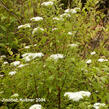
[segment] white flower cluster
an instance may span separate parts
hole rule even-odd
[[[4,65],[8,64],[7,60],[6,62],[5,60],[3,64]]]
[[[16,71],[12,71],[8,73],[10,74],[8,75],[12,75],[11,76],[16,74]]]
[[[34,28],[32,32],[32,34],[34,34],[39,31],[42,31],[43,33],[44,29],[43,28],[37,27],[38,28]]]
[[[23,48],[28,49],[30,48],[30,46],[26,46]]]
[[[75,44],[69,44],[70,47],[77,47],[79,45]]]
[[[70,13],[74,14],[78,12],[76,11],[81,9],[79,8],[75,7],[77,8],[71,9],[67,9],[66,8],[65,13]]]
[[[108,59],[104,59],[100,58],[99,60],[98,58],[98,62],[104,62],[108,61]]]
[[[51,1],[47,1],[49,2],[44,2],[40,5],[45,6],[52,6],[54,3]]]
[[[67,9],[66,8],[65,13],[73,13],[71,14],[77,13],[77,11],[73,9]]]
[[[68,35],[73,35],[73,33],[72,32],[68,32]]]
[[[32,45],[28,45],[23,48],[28,49],[32,46]],[[36,44],[33,45],[34,47],[38,45]]]
[[[20,61],[15,61],[11,63],[11,65],[16,66],[20,65]]]
[[[12,97],[18,97],[19,95],[20,94],[16,93],[11,96]]]
[[[36,44],[34,44],[34,47],[38,45]]]
[[[43,107],[39,104],[35,104],[33,105],[28,109],[41,109]]]
[[[54,31],[58,30],[58,28],[53,28],[52,31]]]
[[[90,59],[85,62],[88,64],[89,64],[93,61]]]
[[[7,58],[5,57],[7,56],[4,55],[0,56],[0,58]]]
[[[11,65],[16,66],[18,66],[18,68],[21,68],[29,64],[21,64],[20,61],[15,61],[11,63]],[[9,73],[13,75],[14,73],[15,72],[11,72]]]
[[[67,18],[71,17],[70,13],[77,13],[77,11],[76,10],[81,8],[75,8],[73,9],[67,9],[66,8],[65,13],[62,14],[58,17],[54,17],[53,20],[62,21],[65,19],[63,18]]]
[[[4,75],[2,74],[0,74],[0,77],[4,77]]]
[[[107,62],[109,60],[107,59],[100,58],[99,60],[98,58],[98,62]],[[88,64],[89,64],[93,61],[90,59],[85,62]],[[90,53],[91,55],[95,55],[97,53],[95,51]]]
[[[103,103],[96,103],[92,106],[96,109],[100,109],[100,107],[104,107],[107,106]]]
[[[63,95],[66,96],[68,96],[69,99],[75,101],[79,101],[79,100],[84,98],[85,97],[90,97],[91,93],[87,91],[81,91],[77,92],[67,92]]]
[[[89,54],[94,55],[97,53],[94,51]]]
[[[67,17],[65,18],[71,17],[71,15],[67,13],[63,13],[63,14],[59,16],[62,18]]]
[[[18,26],[18,29],[23,28],[30,28],[31,27],[30,24],[26,24]]]
[[[20,68],[21,68],[29,64],[21,64],[17,67]]]
[[[64,58],[63,54],[54,54],[50,56],[50,59],[52,59],[56,60]]]
[[[33,21],[42,21],[44,19],[41,17],[34,17],[29,20]]]
[[[36,58],[37,57],[41,57],[45,55],[42,53],[26,53],[22,55],[23,59],[27,62],[31,61],[31,60]]]

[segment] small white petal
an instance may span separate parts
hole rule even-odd
[[[93,55],[97,53],[96,52],[94,51],[89,54]]]
[[[35,104],[33,105],[28,109],[41,109],[43,107],[39,104]]]
[[[41,57],[45,55],[42,53],[26,53],[22,55],[23,59],[27,62],[28,62],[36,58],[37,57]]]
[[[58,28],[53,28],[52,31],[58,30]]]
[[[56,60],[64,58],[63,54],[54,54],[50,56],[50,58]]]
[[[23,28],[30,28],[31,27],[30,24],[26,24],[18,26],[18,29]]]
[[[28,49],[30,48],[30,46],[26,46],[23,48]]]
[[[72,32],[68,32],[68,35],[73,35],[73,33]]]
[[[75,44],[69,44],[70,47],[77,47],[79,45]]]
[[[100,107],[102,107],[107,106],[103,103],[96,103],[92,106],[96,109],[100,109]]]
[[[54,3],[51,1],[47,2],[44,2],[40,5],[45,6],[52,6]]]
[[[34,17],[29,20],[36,21],[42,21],[44,19],[41,17]]]
[[[5,65],[9,63],[6,61],[3,63]]]
[[[34,28],[32,32],[32,34],[37,33],[35,32],[42,31],[43,33],[44,29],[43,28],[37,27],[38,28]]]
[[[71,17],[71,15],[67,13],[63,13],[63,14],[59,16],[63,18],[64,17]]]
[[[98,58],[98,62],[103,62],[108,61],[108,59],[104,59],[100,58],[99,60]]]
[[[69,99],[74,101],[78,101],[84,98],[85,97],[90,97],[91,93],[87,91],[80,91],[78,92],[67,92],[63,95],[66,96],[68,96]]]
[[[66,8],[65,13],[69,13],[71,9],[67,9]]]
[[[20,65],[20,61],[15,61],[11,63],[11,65],[16,66]]]
[[[37,46],[37,44],[34,44],[34,46]]]
[[[20,68],[21,68],[29,64],[21,64],[17,67]]]
[[[8,73],[10,74],[8,75],[12,75],[11,76],[16,74],[16,71],[12,71]]]
[[[65,10],[65,13],[71,13],[74,14],[77,13],[77,11],[76,12],[77,8],[74,8],[74,9],[67,9]],[[79,9],[79,8],[78,8]]]
[[[18,97],[19,95],[20,94],[16,93],[11,96],[12,97]]]
[[[5,76],[0,74],[0,77],[4,77]]]
[[[6,58],[6,55],[1,55],[3,56],[0,56],[2,58]]]
[[[88,64],[89,64],[93,61],[90,59],[87,61],[85,62]]]

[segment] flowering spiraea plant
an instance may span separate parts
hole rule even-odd
[[[14,34],[11,33],[11,25],[6,24],[7,29],[0,25],[0,29],[7,31],[3,37],[2,36],[3,31],[0,31],[0,39],[7,39],[0,44],[0,50],[3,46],[5,49],[0,52],[0,100],[4,101],[4,98],[15,101],[3,102],[0,105],[0,109],[15,109],[13,108],[20,109],[94,109],[108,109],[109,99],[109,86],[109,62],[108,39],[109,27],[108,23],[104,26],[102,20],[105,16],[102,12],[97,9],[98,4],[100,0],[88,0],[84,7],[80,0],[73,0],[72,4],[65,7],[63,7],[62,0],[39,0],[17,1],[15,0],[12,4],[18,3],[20,5],[14,5],[13,8],[16,7],[15,11],[17,10],[21,10],[21,12],[18,12],[13,16],[18,18],[14,23],[16,23],[19,17],[21,21],[15,26]],[[5,17],[1,16],[2,12],[0,15],[1,20],[5,19]],[[6,20],[2,23],[11,19],[10,17]],[[13,37],[12,39],[9,37]],[[10,0],[9,3],[12,1]]]

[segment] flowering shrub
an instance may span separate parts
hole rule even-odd
[[[18,42],[19,47],[18,49],[18,53],[16,54],[13,53],[12,49],[7,46],[8,54],[8,58],[4,55],[0,56],[1,69],[0,76],[0,101],[3,108],[7,108],[14,109],[12,108],[27,109],[86,109],[90,109],[94,108],[97,109],[104,108],[108,109],[109,101],[109,86],[109,72],[109,61],[108,56],[109,52],[107,48],[108,43],[106,42],[108,39],[108,24],[104,26],[101,23],[105,15],[101,12],[96,10],[96,5],[99,0],[89,0],[83,8],[81,7],[82,3],[77,0],[74,3],[78,2],[78,5],[70,9],[63,10],[60,1],[55,0],[51,0],[43,2],[39,0],[37,6],[38,15],[34,16],[30,16],[22,25],[18,25],[16,35]],[[6,102],[3,98],[14,100],[12,103]]]

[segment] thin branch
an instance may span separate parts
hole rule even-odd
[[[18,22],[21,24],[22,24],[20,20],[16,14],[12,12],[7,8],[2,0],[0,0],[1,4],[1,6],[3,6],[6,10],[7,11],[12,15],[17,18]]]

